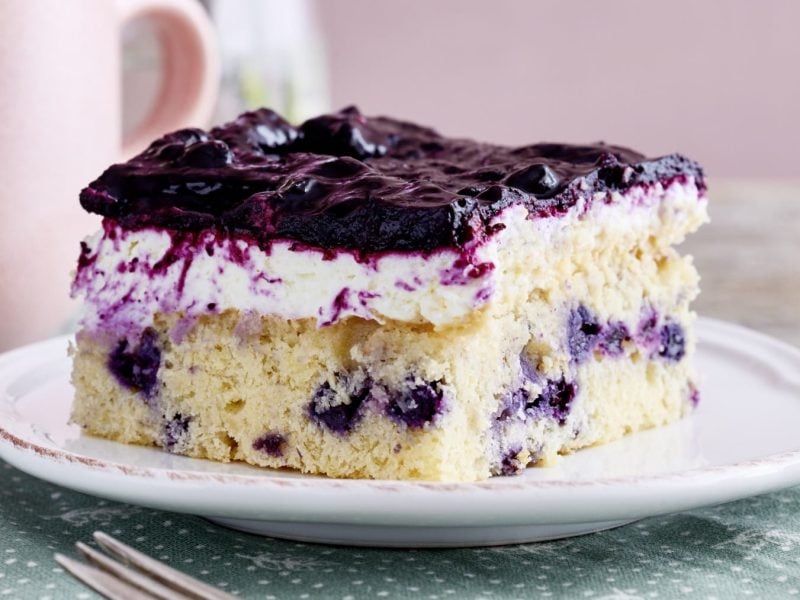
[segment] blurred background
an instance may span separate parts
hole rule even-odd
[[[588,1],[526,0],[395,0],[389,3],[366,0],[306,1],[256,0],[218,1],[205,2],[220,35],[224,77],[216,118],[224,121],[246,108],[267,104],[297,121],[323,110],[357,103],[366,114],[388,114],[434,125],[442,132],[511,144],[548,140],[572,142],[610,141],[655,154],[679,151],[699,160],[713,176],[800,176],[800,45],[797,38],[800,4],[794,0],[676,0],[654,3],[625,0]],[[127,123],[133,123],[146,109],[157,85],[157,48],[153,36],[139,30],[127,32],[125,95]]]

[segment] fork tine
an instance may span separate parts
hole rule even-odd
[[[200,598],[204,600],[239,600],[233,596],[168,566],[128,546],[105,533],[98,531],[94,533],[94,539],[105,551],[127,563],[134,566],[153,577],[165,585],[177,590],[194,598]]]
[[[53,557],[63,568],[77,579],[89,587],[110,600],[158,600],[154,597],[139,589],[117,579],[101,570],[70,558],[57,552]]]
[[[77,542],[76,547],[85,558],[95,565],[113,576],[134,586],[161,600],[190,600],[189,597],[161,584],[157,581],[114,560],[106,556],[83,543]]]

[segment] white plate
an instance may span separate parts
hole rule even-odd
[[[222,524],[256,533],[309,541],[380,546],[453,546],[498,544],[558,538],[603,529],[650,516],[715,504],[800,484],[800,351],[758,333],[719,321],[700,319],[697,365],[701,374],[702,405],[692,417],[668,427],[637,434],[605,446],[585,450],[565,458],[554,468],[529,469],[521,476],[467,484],[330,479],[187,458],[155,450],[81,436],[77,427],[66,424],[72,397],[65,337],[18,349],[0,357],[0,458],[35,476],[63,486],[105,498],[167,510],[202,515]]]

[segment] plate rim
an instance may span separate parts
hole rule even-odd
[[[684,482],[749,475],[764,469],[786,468],[800,465],[800,440],[797,449],[731,464],[712,466],[701,466],[678,472],[578,480],[542,480],[518,478],[493,478],[476,482],[332,478],[292,472],[293,477],[274,477],[276,470],[264,468],[257,475],[205,472],[188,469],[144,467],[82,455],[65,449],[48,447],[19,436],[0,422],[0,458],[16,465],[17,461],[8,459],[14,453],[36,455],[34,459],[52,463],[69,464],[76,467],[148,480],[160,479],[172,482],[203,482],[250,487],[254,486],[288,488],[325,488],[337,490],[344,488],[366,488],[377,491],[395,492],[405,489],[454,492],[495,491],[507,490],[528,491],[539,489],[568,489]],[[697,329],[706,334],[736,334],[785,355],[800,364],[800,349],[770,336],[735,323],[708,317],[699,317]],[[31,344],[0,354],[0,379],[20,359],[60,344],[66,349],[74,336],[64,335]]]

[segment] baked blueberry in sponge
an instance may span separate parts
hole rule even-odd
[[[113,165],[80,194],[83,207],[104,217],[102,229],[82,243],[72,292],[85,307],[73,350],[75,399],[71,418],[90,434],[191,456],[342,477],[466,481],[519,473],[531,465],[552,463],[556,456],[679,419],[696,405],[700,395],[693,380],[694,316],[688,305],[698,293],[698,278],[690,257],[680,256],[675,247],[706,220],[706,191],[701,167],[678,154],[651,159],[619,146],[540,144],[513,148],[444,137],[431,129],[385,117],[367,118],[353,107],[294,126],[265,108],[208,131],[189,129],[166,135],[128,163]]]

